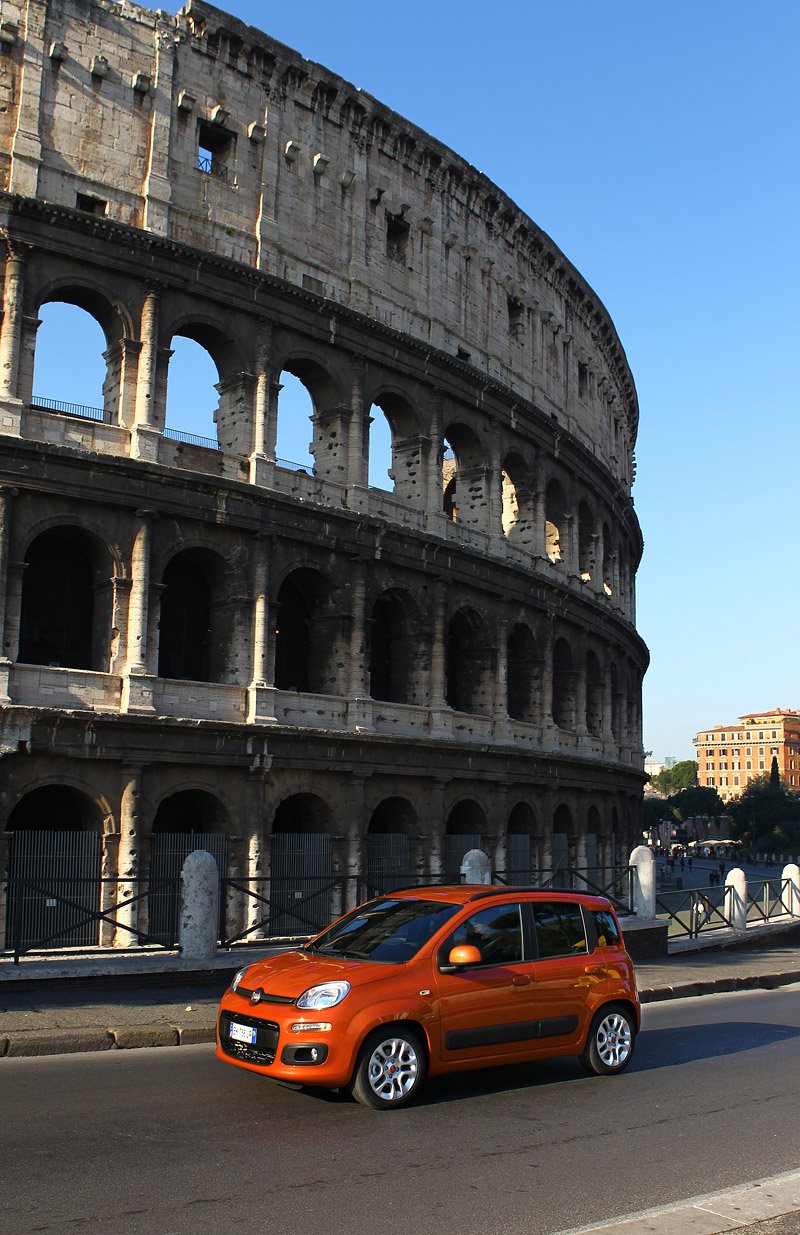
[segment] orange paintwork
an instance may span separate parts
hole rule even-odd
[[[419,1032],[428,1054],[428,1075],[529,1060],[582,1053],[593,1016],[604,1004],[626,1005],[638,1031],[640,1010],[632,963],[623,945],[607,947],[601,938],[591,950],[550,959],[527,959],[507,964],[457,965],[459,948],[443,958],[438,951],[457,926],[478,911],[505,904],[567,902],[614,915],[605,898],[580,894],[457,885],[407,889],[378,899],[439,901],[459,906],[455,913],[410,960],[402,964],[327,957],[298,950],[275,955],[250,965],[241,981],[248,994],[229,989],[222,998],[219,1014],[274,1023],[278,1030],[274,1062],[262,1064],[231,1056],[220,1044],[218,1016],[217,1057],[275,1079],[337,1088],[351,1083],[363,1041],[373,1029],[400,1021]],[[508,1027],[527,1022],[559,1027],[557,1036],[473,1045],[453,1051],[446,1048],[446,1033],[490,1037],[494,1026]],[[342,980],[350,984],[349,993],[335,1006],[319,1010],[297,1008],[297,999],[318,983]],[[322,1063],[284,1063],[280,1057],[287,1048],[319,1049],[328,1048]],[[330,1029],[296,1032],[292,1025],[330,1025]],[[252,1003],[249,992],[264,991],[260,1002]],[[442,973],[443,960],[455,969]]]

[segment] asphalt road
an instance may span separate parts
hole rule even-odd
[[[216,1061],[209,1046],[4,1061],[0,1088],[0,1151],[2,1155],[1,1235],[78,1232],[88,1235],[254,1235],[261,1232],[405,1235],[543,1235],[795,1168],[798,1164],[797,1116],[800,1100],[800,985],[773,991],[716,996],[648,1005],[634,1063],[621,1077],[589,1079],[571,1059],[430,1081],[420,1104],[394,1113],[373,1112],[338,1096],[288,1090]]]

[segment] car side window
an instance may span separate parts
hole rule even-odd
[[[478,912],[459,925],[446,942],[442,950],[442,955],[445,960],[454,946],[471,945],[478,949],[483,963],[489,965],[499,965],[521,961],[523,957],[520,905],[515,903],[491,907]]]
[[[580,905],[567,902],[541,902],[532,904],[533,910],[539,958],[543,959],[583,953],[587,952],[586,930]]]
[[[621,945],[621,935],[613,914],[606,910],[593,910],[592,914],[596,930],[598,946],[604,946],[617,947]]]

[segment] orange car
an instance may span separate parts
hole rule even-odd
[[[600,896],[516,888],[459,885],[404,889],[373,900],[349,912],[301,948],[258,961],[238,972],[221,1002],[217,1027],[217,1057],[278,1080],[330,1087],[348,1087],[358,1101],[382,1110],[402,1106],[415,1095],[426,1075],[560,1056],[577,1055],[588,1070],[600,1074],[619,1072],[629,1063],[640,1023],[640,1008],[633,970],[613,907]]]

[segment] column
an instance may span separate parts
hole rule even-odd
[[[168,236],[171,194],[169,156],[172,115],[173,79],[175,60],[174,28],[158,14],[155,43],[155,79],[153,84],[149,159],[144,186],[144,215],[142,227],[149,232],[164,236]]]
[[[134,540],[131,565],[131,589],[128,611],[127,662],[123,675],[122,700],[121,709],[125,712],[154,712],[152,682],[147,676],[148,613],[150,594],[150,566],[152,547],[152,520],[156,515],[150,510],[137,510],[140,523]]]
[[[499,615],[497,626],[497,651],[493,716],[493,734],[495,738],[507,737],[508,729],[508,647],[507,616],[504,612]],[[498,869],[503,869],[497,862]]]
[[[272,323],[264,318],[259,324],[257,334],[257,350],[255,371],[254,424],[252,451],[250,457],[250,482],[268,486],[271,482],[271,467],[274,463],[277,432],[277,395],[280,388],[279,384],[273,400],[272,396],[271,363]]]
[[[441,390],[433,389],[430,394],[429,407],[429,433],[430,445],[427,459],[425,493],[425,514],[426,530],[441,535],[445,534],[445,517],[443,509],[442,470],[443,431],[443,396]]]
[[[353,563],[353,576],[351,586],[351,605],[352,611],[349,642],[348,673],[347,691],[348,697],[348,726],[357,729],[371,728],[372,713],[367,680],[366,647],[366,562],[359,560]]]
[[[587,651],[585,634],[581,633],[578,640],[575,697],[575,714],[576,731],[579,737],[586,737],[588,733],[586,720],[587,672]]]
[[[120,807],[120,828],[117,865],[118,893],[118,905],[137,896],[140,889],[139,878],[139,838],[141,822],[140,814],[142,766],[123,766],[124,783]],[[138,922],[140,901],[136,901],[118,908],[115,916],[118,924],[113,941],[113,947],[126,948],[138,943],[136,932]]]
[[[140,334],[141,340],[136,390],[134,421],[131,443],[133,457],[156,462],[158,457],[158,442],[160,435],[155,427],[155,400],[158,347],[159,292],[151,287],[146,293],[142,309]]]
[[[437,578],[432,584],[432,635],[430,659],[429,704],[431,718],[430,725],[432,734],[442,734],[447,731],[446,676],[446,640],[445,615],[446,582]]]
[[[543,559],[547,557],[546,542],[546,495],[544,490],[538,489],[532,495],[533,517],[534,522],[532,548],[533,555],[538,558]]]
[[[1,487],[0,492],[0,703],[7,703],[9,699],[10,658],[6,638],[6,607],[9,601],[9,571],[10,533],[13,499],[18,491],[12,487]]]
[[[365,388],[366,362],[364,356],[352,356],[351,365],[351,388],[348,421],[346,480],[348,492],[348,505],[354,509],[365,509],[368,504],[368,428],[369,420],[365,407]]]
[[[270,616],[269,587],[271,541],[258,533],[254,542],[254,568],[252,614],[252,655],[251,678],[248,689],[247,723],[275,723],[274,697],[275,691],[274,685],[268,685],[267,667]]]
[[[0,428],[4,433],[14,436],[20,436],[21,428],[22,406],[18,396],[18,385],[22,340],[24,282],[26,262],[26,249],[10,239],[8,233],[3,233],[7,248],[4,279],[2,329],[0,333]]]

